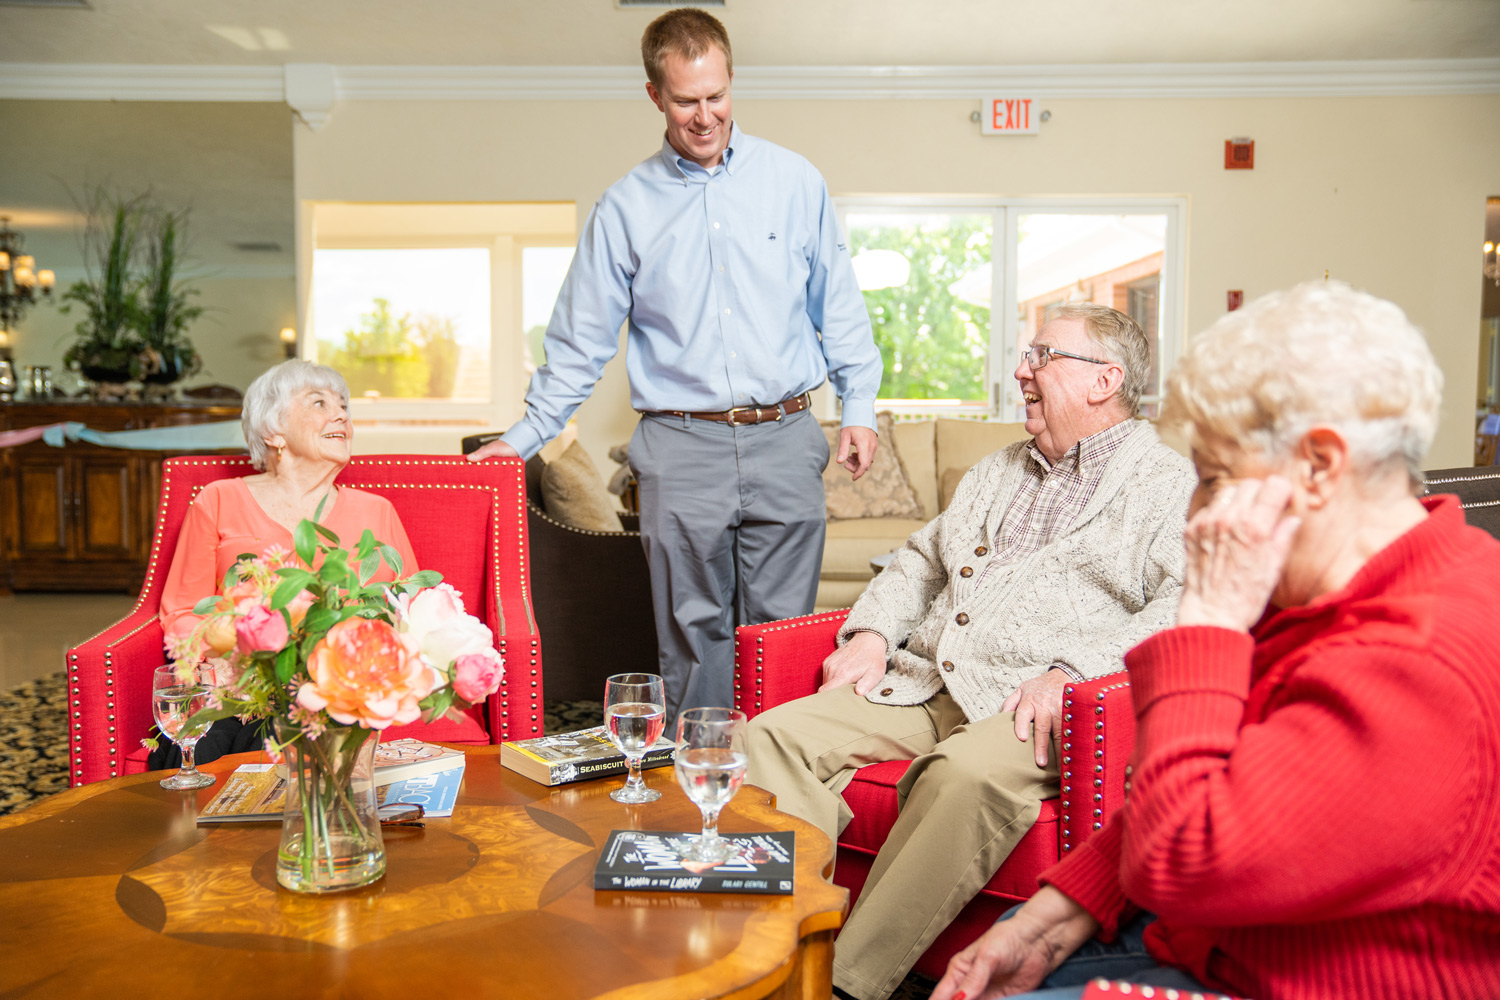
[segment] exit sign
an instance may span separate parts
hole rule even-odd
[[[1039,107],[1036,98],[1009,96],[986,98],[980,114],[983,134],[1036,134],[1039,130]]]

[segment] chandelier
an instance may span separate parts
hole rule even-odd
[[[37,270],[32,256],[21,253],[24,243],[23,235],[9,228],[9,217],[0,216],[0,346],[8,346],[10,333],[13,327],[39,298],[50,300],[55,282],[54,272],[50,270]]]

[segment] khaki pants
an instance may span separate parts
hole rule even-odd
[[[1037,818],[1042,800],[1059,794],[1056,745],[1045,768],[1036,767],[1033,746],[1015,739],[1013,713],[1002,713],[972,724],[945,691],[919,706],[902,707],[874,705],[847,686],[783,704],[753,719],[749,728],[749,782],[775,793],[778,808],[815,824],[834,840],[853,815],[840,795],[860,766],[887,760],[913,759],[898,787],[900,816],[877,856],[866,884],[836,943],[833,979],[836,986],[863,1000],[886,1000],[930,944],[990,879]]]

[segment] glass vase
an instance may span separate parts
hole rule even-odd
[[[277,867],[277,883],[294,891],[318,894],[364,886],[381,878],[386,866],[373,773],[377,732],[352,726],[329,728],[315,738],[302,734],[284,748],[288,778]]]

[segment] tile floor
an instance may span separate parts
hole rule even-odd
[[[0,691],[7,691],[21,684],[63,670],[65,651],[124,617],[134,605],[136,597],[122,594],[77,594],[25,593],[0,596]]]

